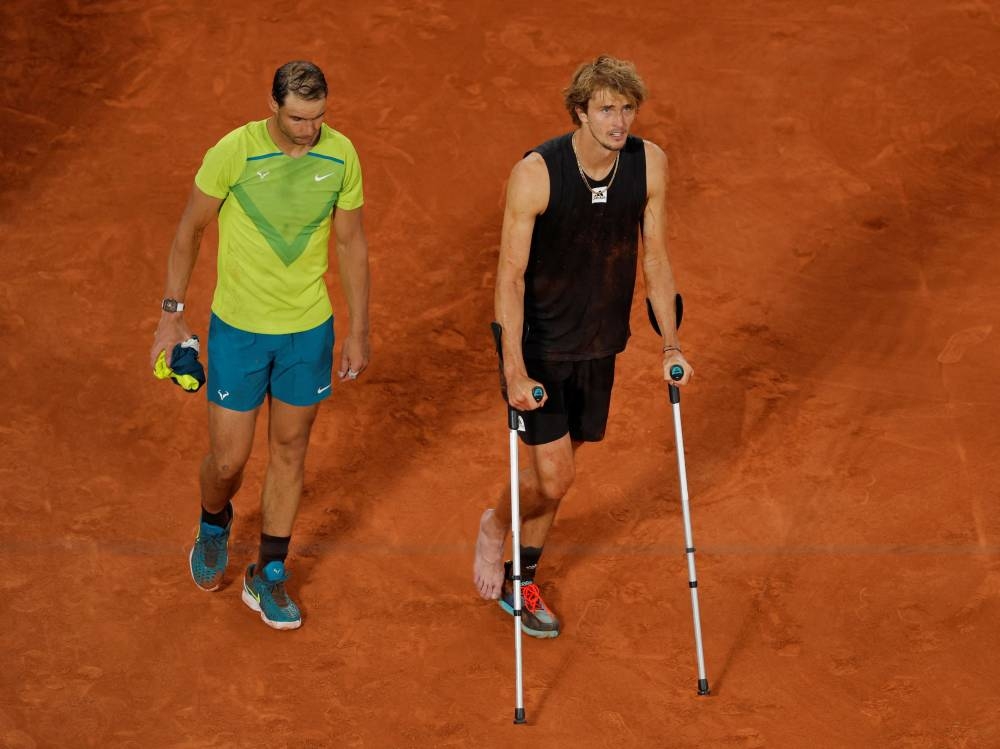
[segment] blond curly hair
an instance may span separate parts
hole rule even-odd
[[[568,87],[563,90],[564,102],[575,126],[582,125],[576,109],[585,111],[592,96],[600,90],[609,90],[624,96],[638,109],[647,96],[647,90],[633,63],[607,55],[601,55],[591,62],[583,64],[576,70]]]

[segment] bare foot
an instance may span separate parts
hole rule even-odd
[[[503,547],[506,534],[505,529],[497,530],[493,509],[487,509],[482,515],[476,543],[474,566],[474,583],[480,595],[485,599],[499,599],[503,578]]]

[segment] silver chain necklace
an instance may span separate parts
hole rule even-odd
[[[592,204],[607,203],[608,193],[616,175],[620,156],[620,152],[616,153],[616,157],[613,166],[610,179],[607,185],[603,186],[595,187],[591,185],[587,177],[580,161],[573,136],[571,136],[571,144],[580,175],[585,185],[592,195]]]

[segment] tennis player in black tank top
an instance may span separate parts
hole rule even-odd
[[[565,104],[577,129],[534,148],[513,169],[508,185],[495,294],[495,315],[502,328],[503,371],[509,403],[523,413],[525,430],[519,434],[533,456],[530,465],[521,472],[520,495],[521,517],[522,629],[529,635],[552,638],[559,634],[559,620],[541,598],[534,578],[542,548],[560,502],[574,481],[576,451],[582,443],[603,440],[614,377],[615,357],[626,347],[641,237],[643,270],[648,294],[663,335],[663,378],[668,379],[671,365],[682,365],[685,374],[679,385],[684,386],[693,373],[680,348],[674,317],[675,285],[666,249],[667,158],[658,146],[628,134],[647,91],[632,63],[603,55],[578,69],[565,93]],[[496,599],[509,614],[513,612],[510,566],[503,563],[504,544],[511,520],[507,493],[481,517],[474,566],[474,582],[482,598]],[[536,404],[531,391],[540,384],[546,392],[541,402]]]

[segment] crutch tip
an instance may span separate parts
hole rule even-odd
[[[515,708],[514,715],[514,724],[526,724],[525,712],[524,708]]]
[[[698,684],[698,696],[704,696],[711,694],[707,679],[699,679]]]

